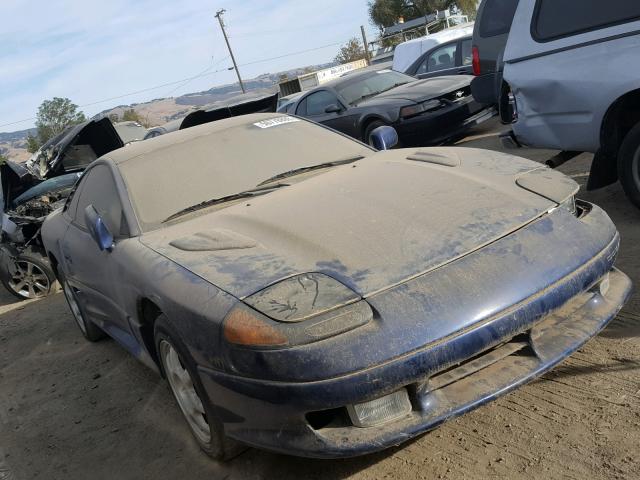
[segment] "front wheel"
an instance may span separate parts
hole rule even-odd
[[[629,199],[636,207],[640,208],[640,122],[628,133],[623,142],[618,155],[618,173],[621,183],[626,194]]]
[[[178,336],[174,331],[166,316],[162,313],[155,322],[155,344],[163,372],[168,382],[174,397],[195,439],[203,451],[212,458],[220,460],[227,460],[244,451],[246,447],[225,436],[222,426],[211,406],[200,382],[194,362],[187,348],[178,340]]]

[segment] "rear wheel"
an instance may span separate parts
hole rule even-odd
[[[14,259],[9,261],[7,265],[7,271],[2,274],[2,282],[7,290],[18,298],[24,300],[42,298],[47,296],[55,291],[57,287],[56,279],[48,258],[37,251],[28,247]]]
[[[630,201],[640,208],[640,122],[628,133],[623,142],[618,155],[618,172],[620,180],[624,190]]]
[[[243,451],[247,448],[224,435],[223,428],[214,411],[202,386],[193,360],[186,347],[182,344],[165,315],[161,314],[155,322],[155,344],[162,370],[169,384],[171,390],[195,439],[203,451],[212,458],[220,460],[229,460]]]

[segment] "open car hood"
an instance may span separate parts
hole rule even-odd
[[[99,120],[91,120],[70,127],[44,144],[26,163],[26,167],[35,179],[42,180],[73,171],[80,171],[87,167],[90,163],[105,154],[124,146],[123,142],[114,127],[110,119],[104,118]]]
[[[199,216],[143,235],[140,241],[159,253],[239,298],[243,298],[285,278],[301,273],[318,272],[334,277],[363,298],[426,273],[487,245],[519,229],[558,206],[558,202],[532,191],[537,183],[534,179],[524,188],[517,183],[519,179],[545,167],[525,159],[483,150],[456,148],[425,149],[418,155],[415,150],[398,150],[378,153],[352,164],[333,168],[273,192],[216,210],[205,211]],[[569,198],[578,186],[557,173],[550,181],[560,184],[554,196]]]
[[[31,188],[46,180],[71,173],[77,173],[82,171],[92,162],[103,155],[123,146],[123,142],[108,118],[97,120],[90,120],[68,128],[60,134],[47,141],[24,165],[9,161],[0,165],[0,179],[2,190],[1,206],[3,211],[10,207],[17,198]]]

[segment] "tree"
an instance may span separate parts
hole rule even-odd
[[[433,13],[437,11],[445,10],[454,5],[458,6],[465,14],[475,17],[476,7],[476,0],[373,0],[368,3],[370,22],[382,31],[384,28],[392,26],[396,24],[401,16],[407,21]]]
[[[36,123],[37,133],[35,137],[31,136],[27,138],[29,152],[34,152],[43,144],[53,137],[64,131],[68,127],[85,121],[86,119],[83,113],[78,110],[78,106],[74,104],[67,98],[54,97],[52,100],[47,100],[43,101],[38,110]]]
[[[8,156],[7,158],[4,154],[0,153],[0,165],[5,164],[8,160]]]
[[[365,58],[365,53],[360,41],[354,37],[345,44],[340,50],[339,54],[335,57],[334,61],[337,63],[342,64],[348,63],[359,60]]]
[[[29,153],[34,153],[40,148],[41,144],[36,136],[29,134],[27,137],[27,149]]]
[[[143,118],[135,109],[131,108],[124,111],[122,117],[120,121],[133,121],[138,123],[145,127],[149,129],[150,125],[147,118]]]

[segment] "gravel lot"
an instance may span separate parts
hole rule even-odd
[[[17,479],[187,478],[194,479],[385,478],[428,479],[436,478],[469,479],[487,478],[640,479],[638,448],[640,441],[640,295],[636,294],[608,329],[553,372],[511,394],[400,447],[362,458],[336,461],[307,460],[249,450],[227,464],[213,462],[199,452],[165,383],[110,340],[91,345],[81,338],[61,294],[36,302],[15,303],[1,288],[0,297],[0,480]],[[593,193],[581,192],[581,197],[605,207],[623,235],[618,265],[640,285],[640,213],[628,203],[618,185]],[[475,131],[463,144],[500,150],[495,122]],[[584,186],[591,157],[584,155],[560,168]],[[550,152],[522,150],[519,155],[538,160],[550,157]]]

